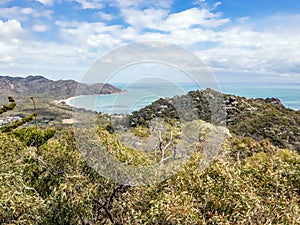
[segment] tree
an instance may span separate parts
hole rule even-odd
[[[10,96],[9,98],[8,96],[8,99],[10,103],[11,104],[5,105],[3,105],[1,109],[0,107],[0,114],[2,114],[6,112],[14,109],[16,105],[14,98]]]
[[[0,132],[6,133],[4,132],[10,132],[18,127],[19,127],[29,122],[34,118],[32,117],[36,117],[36,113],[34,112],[33,114],[21,119],[22,120],[18,120],[12,123],[2,127],[0,127]],[[8,105],[3,105],[1,109],[0,110],[0,114],[2,114],[6,112],[14,109],[16,105],[16,103],[13,97],[8,97],[10,104]],[[33,97],[32,98],[33,100]]]

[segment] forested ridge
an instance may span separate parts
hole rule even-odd
[[[300,150],[300,111],[296,111],[283,106],[279,99],[273,98],[262,99],[262,98],[253,99],[227,94],[222,94],[221,98],[224,98],[224,106],[226,113],[225,120],[226,126],[234,135],[241,137],[247,136],[259,141],[268,138],[274,145],[286,148]],[[180,119],[178,111],[173,105],[180,106],[181,115],[187,115],[186,120],[194,120],[190,115],[190,109],[194,109],[197,114],[197,118],[201,119],[209,123],[211,122],[211,107],[209,102],[211,98],[220,98],[220,93],[210,89],[190,91],[187,95],[178,96],[167,99],[160,99],[154,102],[150,105],[136,112],[130,117],[131,123],[142,125],[146,125],[153,117],[172,118]]]

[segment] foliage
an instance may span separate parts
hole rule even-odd
[[[120,143],[114,134],[110,134],[109,132],[102,128],[99,128],[98,131],[99,136],[102,143],[106,148],[106,151],[113,156],[119,159],[119,161],[125,163],[129,163],[132,165],[149,165],[151,162],[148,161],[143,153],[135,149],[133,149],[124,145],[124,144]]]
[[[28,116],[12,123],[7,125],[0,128],[0,131],[4,133],[13,131],[15,129],[31,121],[32,121],[33,117],[33,115],[29,115],[31,116]]]
[[[23,161],[23,159],[28,153],[24,145],[12,136],[0,133],[0,204],[0,224],[35,224],[40,219],[42,215],[40,210],[42,210],[44,206],[44,200],[38,195],[34,189],[27,185],[24,179],[23,172],[26,165]]]
[[[259,142],[249,138],[240,139],[232,137],[225,142],[218,158],[205,169],[201,171],[198,164],[203,160],[201,152],[197,152],[181,171],[167,180],[152,186],[136,187],[120,186],[109,181],[99,175],[89,167],[77,149],[73,133],[67,130],[56,134],[57,138],[46,141],[39,147],[39,156],[33,147],[27,147],[26,139],[15,138],[13,134],[0,134],[0,183],[1,187],[0,208],[0,223],[5,224],[13,223],[18,224],[106,224],[113,222],[117,224],[266,224],[300,224],[300,209],[298,200],[300,196],[300,156],[296,153],[289,150],[279,149],[266,140]],[[124,152],[121,158],[132,157],[135,163],[144,163],[134,151],[130,157],[131,151],[115,141],[114,136],[103,129],[99,129],[99,133],[102,139],[106,139],[107,150],[114,154],[119,154],[113,151],[114,145],[118,145]],[[33,132],[33,128],[23,128],[15,131],[23,133],[28,129],[28,133]]]
[[[244,159],[243,161],[234,162],[233,164],[225,159],[219,158],[201,173],[199,170],[197,162],[201,161],[201,156],[198,154],[187,164],[184,170],[168,180],[155,186],[151,187],[147,189],[137,188],[133,194],[129,193],[123,196],[126,202],[126,221],[133,224],[249,224],[296,224],[300,223],[299,211],[300,213],[299,201],[300,158],[297,153],[278,149],[277,151],[269,154],[264,152],[260,152]],[[266,149],[267,152],[272,152],[273,150]],[[140,198],[132,196],[143,196]]]
[[[45,130],[37,130],[35,127],[31,126],[29,127],[23,127],[18,129],[13,132],[16,137],[21,141],[28,146],[34,146],[39,147],[45,143],[51,138],[53,137],[56,131],[55,128],[49,128]]]
[[[135,127],[133,130],[132,128],[132,133],[136,136],[142,138],[150,137],[149,136],[149,130],[141,126],[139,126]]]
[[[11,104],[5,105],[3,105],[1,109],[0,107],[0,115],[10,110],[13,110],[14,109],[16,105],[15,101],[13,97],[8,97],[8,99],[10,103]]]

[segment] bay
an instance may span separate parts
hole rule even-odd
[[[66,103],[78,108],[83,108],[99,112],[122,114],[121,113],[129,114],[134,111],[138,110],[150,104],[154,101],[160,98],[177,96],[185,94],[189,91],[194,90],[203,89],[206,87],[201,87],[195,84],[187,83],[183,83],[178,85],[170,84],[147,84],[129,85],[121,83],[115,83],[114,86],[115,86],[127,92],[121,94],[99,95],[78,96],[67,99]],[[277,83],[269,84],[271,83],[220,83],[219,86],[222,93],[231,94],[241,96],[248,98],[263,98],[272,97],[279,98],[286,107],[297,110],[300,110],[300,83],[285,83],[281,84]]]

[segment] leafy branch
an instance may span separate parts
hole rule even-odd
[[[7,125],[0,128],[0,132],[7,133],[5,132],[10,132],[18,127],[23,125],[31,121],[36,114],[35,111],[33,114],[16,121],[12,123]],[[11,104],[5,105],[4,104],[0,110],[0,114],[2,114],[8,111],[10,111],[14,109],[16,105],[15,99],[13,97],[9,96],[8,99],[10,103]]]
[[[3,105],[1,109],[0,107],[0,114],[2,114],[8,111],[10,111],[14,109],[16,105],[15,99],[13,97],[9,96],[8,99],[10,103],[11,104],[5,105]]]

